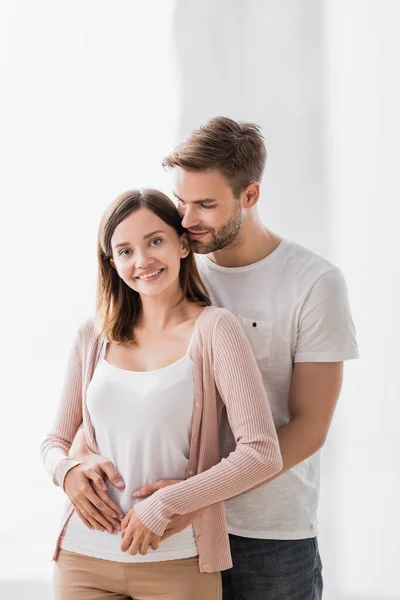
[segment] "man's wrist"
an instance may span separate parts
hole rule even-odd
[[[86,444],[81,444],[75,447],[73,443],[70,449],[68,456],[74,460],[78,461],[82,461],[83,460],[92,453],[88,445]]]

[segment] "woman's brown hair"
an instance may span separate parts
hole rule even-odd
[[[140,295],[123,281],[111,263],[112,257],[111,239],[117,226],[132,213],[142,208],[150,210],[176,231],[179,237],[185,234],[178,211],[172,201],[165,194],[153,189],[144,189],[125,192],[114,201],[107,210],[102,219],[98,234],[98,273],[97,296],[97,321],[101,329],[110,341],[123,344],[135,343],[134,329],[138,322],[141,314],[141,302]],[[191,250],[186,258],[181,259],[180,274],[180,283],[182,291],[181,302],[186,298],[191,301],[206,306],[211,304],[207,291],[198,272],[193,252]]]

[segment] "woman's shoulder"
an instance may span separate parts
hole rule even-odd
[[[209,306],[204,309],[202,317],[202,325],[203,330],[211,334],[219,334],[227,328],[240,326],[239,320],[237,318],[232,312],[225,308],[213,306]]]
[[[78,336],[81,341],[82,345],[91,345],[97,341],[102,334],[102,329],[97,319],[92,316],[82,321],[78,329]]]

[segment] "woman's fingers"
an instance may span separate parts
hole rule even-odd
[[[91,524],[83,515],[80,510],[77,506],[74,506],[75,509],[78,516],[85,526],[89,528],[90,529],[92,529],[92,525]]]
[[[93,521],[99,525],[103,527],[103,532],[105,528],[109,533],[113,533],[114,529],[112,525],[107,518],[105,518],[89,500],[85,498],[80,504],[80,510],[89,521],[93,524]]]
[[[147,554],[150,541],[149,537],[147,536],[142,540],[139,551],[141,555],[143,555]]]
[[[78,510],[85,520],[89,522],[90,526],[90,528],[95,530],[104,532],[105,528],[88,513],[86,509],[83,505],[78,506],[80,507],[74,506]]]
[[[130,555],[136,555],[140,549],[143,542],[143,539],[137,535],[132,539],[132,541],[128,551]]]
[[[87,492],[87,500],[93,504],[97,509],[106,519],[110,518],[115,520],[117,517],[117,513],[108,506],[105,502],[101,500],[93,489]],[[117,511],[120,513],[120,510]]]
[[[121,547],[121,551],[126,552],[129,548],[132,542],[132,534],[128,527],[124,533],[121,544],[120,549]]]
[[[159,546],[159,544],[161,540],[159,536],[152,536],[151,540],[150,541],[150,545],[153,550],[157,550]]]
[[[125,515],[124,514],[120,507],[117,505],[109,498],[108,493],[101,490],[96,490],[95,492],[102,502],[107,505],[112,512],[116,514],[119,519],[123,519]]]

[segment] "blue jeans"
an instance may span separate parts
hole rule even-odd
[[[223,590],[223,600],[321,600],[323,588],[322,573],[322,566],[319,554],[317,538],[297,540],[270,540],[247,538],[229,535],[233,564],[233,568],[222,572]]]

